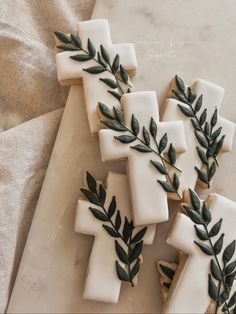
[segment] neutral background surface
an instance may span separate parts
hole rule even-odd
[[[135,43],[140,68],[135,82],[136,90],[156,90],[161,108],[167,91],[170,78],[177,73],[189,83],[200,77],[227,88],[221,115],[236,122],[236,107],[234,103],[236,67],[235,57],[236,45],[233,39],[236,29],[236,3],[232,0],[217,0],[201,1],[189,0],[146,1],[138,0],[97,0],[93,17],[109,18],[114,42],[131,42]],[[1,78],[0,90],[2,119],[1,128],[5,130],[44,113],[63,106],[68,90],[60,88],[56,80],[54,51],[52,37],[48,35],[55,29],[62,29],[69,32],[76,29],[76,22],[81,19],[87,19],[92,11],[93,1],[22,1],[1,1],[3,9],[1,39],[5,43],[1,47],[1,67],[5,73]],[[29,223],[25,224],[26,228],[19,229],[19,218],[26,209],[27,200],[32,199],[28,212],[32,216],[60,118],[62,111],[53,113],[54,120],[49,120],[48,115],[40,117],[41,129],[34,120],[30,126],[30,132],[36,129],[34,145],[26,146],[18,129],[12,129],[13,148],[16,143],[21,143],[17,158],[23,150],[27,152],[27,157],[23,155],[21,163],[17,163],[17,167],[21,168],[23,163],[33,165],[30,169],[29,174],[15,171],[11,176],[3,176],[1,188],[1,200],[6,196],[6,190],[14,188],[11,197],[13,203],[9,206],[9,198],[7,196],[0,223],[1,243],[0,253],[4,271],[1,276],[5,285],[1,288],[0,295],[4,297],[2,303],[4,309],[8,296],[8,286],[13,266],[19,264],[14,259],[16,244],[20,230],[28,230]],[[234,144],[234,152],[223,159],[223,165],[219,168],[212,190],[227,196],[236,201],[234,183],[236,176],[236,167],[235,163],[236,149]],[[170,257],[175,254],[163,244],[165,226],[161,225],[156,242],[160,250],[156,253],[156,257]],[[4,144],[2,160],[10,160],[1,164],[1,173],[8,173],[16,159],[7,157],[6,142]],[[23,205],[19,208],[19,199],[15,198],[14,191],[19,191],[19,186],[28,187],[19,194]],[[12,217],[16,218],[12,230],[13,236],[9,236],[6,226],[12,225]],[[77,310],[76,295],[73,296],[73,310]],[[47,142],[47,154],[43,153],[41,148]],[[14,239],[9,250],[1,250]],[[27,179],[34,177],[37,184],[32,180],[30,185]],[[150,305],[148,312],[156,312]],[[160,299],[160,291],[158,286],[157,295]],[[97,310],[96,304],[90,307]],[[45,125],[50,125],[48,132]],[[10,267],[5,267],[10,260]],[[131,302],[128,310],[132,310]],[[5,215],[8,211],[12,215]],[[37,155],[38,161],[34,164]]]

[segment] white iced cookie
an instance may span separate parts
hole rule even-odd
[[[198,140],[196,138],[190,117],[185,116],[181,111],[178,104],[186,108],[189,108],[187,104],[173,98],[172,87],[176,90],[175,85],[175,80],[173,79],[171,83],[170,94],[169,92],[170,97],[166,101],[163,110],[162,121],[170,121],[183,120],[185,131],[187,135],[187,152],[178,157],[178,166],[183,172],[180,179],[182,189],[185,190],[189,188],[194,190],[198,179],[198,175],[195,169],[196,166],[199,169],[203,169],[203,164],[199,157],[196,147],[200,147]],[[203,97],[203,101],[202,106],[198,113],[198,118],[203,112],[207,107],[207,117],[206,121],[211,125],[210,120],[216,108],[219,110],[223,100],[224,94],[224,89],[214,84],[198,78],[191,87],[197,96],[196,101],[201,94]],[[220,153],[228,152],[232,150],[232,147],[235,129],[235,124],[227,119],[223,118],[218,114],[217,124],[214,128],[215,131],[218,127],[222,127],[221,135],[225,135],[223,145]],[[196,100],[193,105],[195,108]],[[207,186],[204,183],[203,186]]]
[[[167,194],[157,180],[166,180],[165,176],[156,170],[149,160],[154,160],[160,163],[160,157],[153,152],[143,153],[132,148],[128,145],[122,143],[113,137],[121,135],[121,133],[110,129],[103,129],[99,131],[100,145],[102,160],[107,161],[122,159],[127,159],[127,166],[128,170],[134,221],[135,225],[139,225],[164,222],[168,220],[169,215],[168,213]],[[167,132],[168,138],[168,143],[163,152],[166,153],[171,142],[174,146],[177,153],[182,153],[186,151],[186,145],[184,129],[182,121],[164,122],[159,122],[159,117],[158,104],[155,92],[149,91],[143,92],[135,92],[123,95],[121,100],[124,116],[124,124],[131,130],[131,122],[133,114],[139,122],[141,133],[144,126],[148,131],[150,126],[151,118],[154,119],[157,125],[157,143]],[[143,144],[136,139],[131,145],[133,146]],[[150,138],[150,147],[156,149],[155,143]],[[173,192],[169,194],[175,196]]]
[[[109,224],[105,222],[97,220],[92,214],[89,209],[89,207],[98,208],[96,205],[92,204],[85,200],[79,199],[76,213],[75,228],[76,232],[94,236],[95,237],[89,261],[83,297],[87,299],[106,302],[116,303],[118,302],[121,286],[121,282],[118,278],[116,272],[115,263],[118,259],[115,249],[115,245],[114,242],[116,238],[112,237],[106,232],[102,226],[102,224]],[[116,204],[122,218],[121,230],[124,222],[124,217],[131,218],[131,206],[129,198],[128,184],[127,176],[125,175],[109,172],[107,179],[106,201],[104,206],[108,207],[113,196],[116,196]],[[152,244],[155,233],[155,225],[149,225],[143,239],[144,244]],[[138,228],[134,230],[137,232],[143,228]],[[119,242],[122,246],[122,243],[119,238]],[[123,247],[125,251],[127,249]]]
[[[216,259],[214,255],[207,255],[214,250],[220,266],[220,271],[224,270],[231,282],[232,288],[229,299],[235,291],[234,273],[235,269],[231,263],[236,259],[235,245],[236,233],[235,227],[236,223],[236,203],[222,196],[215,194],[211,194],[207,199],[206,203],[210,209],[210,214],[205,211],[204,215],[204,221],[208,223],[207,227],[210,238],[212,242],[212,249],[209,240],[205,238],[206,234],[205,231],[198,236],[193,222],[186,214],[178,213],[171,226],[167,239],[167,243],[171,245],[186,255],[186,259],[180,263],[176,271],[168,294],[161,313],[199,313],[212,312],[212,306],[216,311],[216,302],[212,303],[218,292],[219,282],[215,278],[219,273]],[[206,230],[199,225],[199,213],[196,209],[195,222],[197,229]],[[194,241],[205,245],[201,249]],[[209,281],[213,281],[215,288],[212,289],[212,285]],[[221,312],[221,307],[219,306],[218,312]],[[223,283],[220,291],[223,292]],[[214,261],[211,266],[211,259]],[[211,280],[208,278],[211,273]],[[211,298],[209,291],[211,289]]]
[[[114,79],[114,76],[108,71],[94,75],[83,71],[83,69],[100,65],[92,59],[84,62],[79,62],[72,59],[69,57],[84,53],[81,51],[66,51],[57,53],[56,58],[57,75],[59,82],[63,85],[75,85],[83,81],[84,92],[90,128],[92,133],[96,133],[99,129],[99,123],[96,109],[98,101],[106,103],[110,106],[119,106],[119,101],[107,92],[107,86],[98,79],[102,78]],[[104,19],[98,19],[78,23],[78,34],[81,40],[83,49],[87,50],[88,38],[93,43],[97,51],[100,51],[100,45],[103,45],[109,54],[112,62],[117,53],[120,58],[120,62],[124,68],[132,74],[137,70],[137,61],[134,46],[131,44],[112,44],[110,30],[108,21]],[[117,89],[113,89],[114,92]],[[95,57],[97,60],[97,55]]]

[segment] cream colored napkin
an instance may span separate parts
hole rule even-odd
[[[89,19],[95,0],[9,0],[0,2],[0,67],[1,71],[0,82],[0,131],[6,131],[0,134],[0,273],[0,313],[4,312],[7,304],[29,228],[54,141],[61,116],[62,110],[55,110],[64,106],[68,92],[68,88],[61,88],[56,77],[53,31],[60,30],[71,32],[76,30],[77,22],[85,19]],[[20,124],[36,117],[40,117],[26,123]],[[41,117],[38,116],[49,113]]]
[[[63,110],[62,108],[8,130],[0,134],[0,200],[1,204],[0,211],[0,313],[4,312],[15,277],[28,232],[41,187],[47,167],[61,117]]]

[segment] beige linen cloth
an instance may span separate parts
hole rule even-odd
[[[56,30],[62,30],[70,32],[76,29],[76,25],[79,20],[89,19],[94,5],[94,0],[0,0],[0,67],[1,71],[0,82],[0,132],[0,182],[0,312],[4,313],[8,301],[37,201],[63,110],[64,105],[67,97],[68,89],[59,87],[56,77],[54,42],[52,34]]]

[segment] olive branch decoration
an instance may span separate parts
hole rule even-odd
[[[83,62],[93,60],[99,65],[91,67],[82,69],[91,74],[99,74],[107,71],[113,75],[113,79],[109,78],[100,78],[100,80],[112,89],[107,91],[118,100],[120,100],[123,94],[130,92],[133,87],[130,80],[128,72],[125,69],[120,62],[120,58],[118,53],[111,62],[111,59],[107,51],[102,44],[100,47],[100,51],[96,51],[96,49],[94,45],[90,39],[88,39],[87,46],[87,51],[83,46],[80,38],[78,35],[70,34],[69,35],[62,32],[56,31],[54,34],[62,44],[57,46],[57,48],[66,51],[79,51],[83,53],[72,56],[70,58],[78,62]]]
[[[140,144],[130,147],[142,153],[149,153],[151,152],[160,157],[161,163],[154,160],[150,161],[158,172],[166,176],[167,181],[158,180],[158,181],[166,192],[172,193],[176,193],[180,200],[181,196],[178,191],[180,184],[178,176],[175,171],[172,177],[166,164],[180,173],[182,171],[175,166],[176,160],[176,154],[174,146],[170,143],[167,157],[163,157],[163,152],[168,143],[168,137],[166,133],[158,143],[156,138],[157,134],[157,124],[152,117],[150,121],[150,133],[144,126],[142,130],[142,138],[138,135],[140,131],[140,126],[136,117],[132,114],[131,129],[129,129],[124,123],[123,113],[117,108],[113,107],[113,113],[105,104],[99,103],[99,109],[102,115],[109,120],[100,121],[107,127],[118,132],[128,132],[129,134],[114,137],[123,144],[129,144],[136,140],[140,141]],[[108,92],[120,101],[123,94],[131,92],[132,85],[130,85],[130,79],[128,73],[120,63],[119,57],[118,53],[115,57],[112,63],[109,55],[106,49],[100,44],[100,52],[97,52],[97,58],[95,58],[97,50],[89,38],[86,51],[83,47],[79,36],[71,34],[70,35],[60,32],[54,32],[55,36],[64,44],[56,47],[65,51],[75,51],[79,50],[84,53],[69,57],[76,61],[81,62],[87,61],[92,59],[97,62],[100,66],[91,67],[83,70],[91,74],[98,74],[107,71],[113,74],[115,80],[99,78],[100,80],[113,89],[118,89],[118,91],[108,90]],[[151,145],[151,138],[153,139],[155,147],[154,149]],[[121,86],[120,82],[126,85],[126,90]]]
[[[219,136],[221,135],[222,127],[215,128],[217,122],[218,116],[218,112],[217,107],[215,110],[211,118],[210,123],[207,122],[207,107],[199,114],[202,107],[203,101],[203,95],[199,95],[198,99],[196,93],[189,86],[186,91],[186,87],[184,81],[176,74],[175,79],[177,90],[172,89],[173,93],[177,99],[188,106],[184,106],[178,103],[178,106],[182,113],[187,117],[191,118],[191,122],[194,129],[195,136],[200,146],[196,147],[199,157],[204,166],[204,169],[194,168],[197,172],[199,180],[206,184],[210,188],[210,182],[215,174],[216,168],[219,164],[217,158],[218,155],[222,148],[225,136],[225,135]]]
[[[140,231],[136,231],[132,220],[129,220],[125,215],[124,220],[116,206],[116,197],[113,196],[107,209],[105,206],[106,198],[107,198],[106,191],[103,185],[97,182],[93,176],[87,171],[86,176],[88,189],[82,188],[80,190],[89,202],[99,207],[99,209],[91,207],[88,208],[95,218],[103,222],[102,226],[107,233],[112,237],[115,238],[115,248],[118,259],[115,264],[117,275],[120,280],[126,282],[130,283],[133,288],[134,284],[134,280],[140,270],[141,259],[141,255],[143,247],[143,238],[146,232],[147,228],[145,225]],[[118,238],[123,243],[123,247],[118,241]],[[125,264],[125,268],[122,267],[121,263]]]
[[[212,216],[207,204],[203,201],[201,206],[200,200],[195,192],[189,189],[191,204],[192,207],[184,206],[184,207],[189,218],[194,222],[194,226],[197,236],[201,242],[195,241],[195,244],[200,248],[203,253],[212,257],[210,261],[210,273],[208,277],[208,292],[211,299],[215,301],[216,305],[215,310],[216,314],[221,307],[223,312],[229,314],[232,307],[236,310],[236,290],[230,298],[230,295],[236,275],[236,260],[232,261],[236,247],[236,241],[234,240],[224,249],[221,262],[218,255],[222,252],[224,241],[224,233],[222,233],[214,243],[215,238],[220,232],[223,220],[222,218],[209,229],[208,226],[212,220]]]
[[[176,160],[176,152],[174,147],[171,142],[169,145],[168,153],[166,157],[163,156],[163,152],[168,144],[168,136],[166,132],[163,136],[158,143],[157,138],[158,127],[156,123],[152,117],[150,120],[149,130],[147,130],[144,125],[141,133],[140,125],[137,119],[133,114],[131,118],[131,129],[126,126],[124,122],[124,117],[123,112],[113,106],[113,112],[104,103],[99,103],[99,110],[102,116],[103,116],[109,120],[103,120],[100,122],[108,128],[121,133],[125,133],[124,135],[114,136],[115,139],[124,144],[130,144],[135,141],[137,141],[140,143],[133,146],[130,146],[130,148],[143,153],[153,153],[160,158],[160,163],[154,160],[150,160],[151,163],[158,172],[166,176],[167,181],[157,180],[162,187],[166,192],[172,193],[176,193],[181,200],[181,196],[178,191],[180,183],[176,170],[181,173],[181,170],[175,166]],[[175,170],[172,178],[169,172],[168,167],[170,167]],[[140,136],[140,132],[142,135]]]

